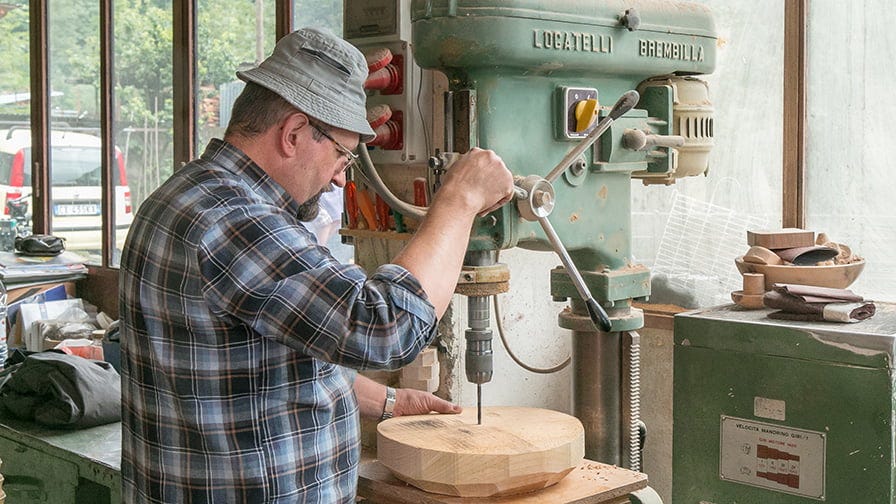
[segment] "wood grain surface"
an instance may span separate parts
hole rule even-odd
[[[584,430],[577,418],[551,410],[517,407],[485,407],[481,426],[476,423],[476,408],[467,408],[460,415],[426,415],[397,417],[380,423],[378,427],[377,450],[379,460],[400,479],[428,492],[466,497],[484,497],[534,491],[555,484],[581,463],[584,456]]]
[[[796,228],[786,228],[775,230],[747,231],[747,243],[751,246],[760,246],[771,250],[784,249],[798,247],[811,246],[815,244],[815,232]]]

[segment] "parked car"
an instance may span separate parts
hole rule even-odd
[[[80,132],[61,129],[51,131],[50,148],[51,184],[51,233],[66,239],[66,249],[70,250],[95,252],[101,250],[101,139],[97,136]],[[31,133],[29,127],[12,127],[0,130],[0,202],[5,215],[9,216],[8,200],[30,199],[32,183],[31,172]],[[122,247],[133,217],[123,155],[117,147],[115,151],[116,167],[113,171],[115,192],[115,238],[117,249]]]

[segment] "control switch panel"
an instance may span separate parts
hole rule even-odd
[[[563,139],[578,139],[586,137],[597,124],[596,119],[599,111],[598,92],[595,88],[565,87],[558,88],[558,108],[562,115],[557,122],[560,127],[558,138]]]

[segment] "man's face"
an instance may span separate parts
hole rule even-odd
[[[303,113],[297,112],[286,118],[280,127],[281,131],[286,130],[290,136],[281,138],[292,143],[294,147],[272,176],[302,206],[298,217],[304,221],[310,221],[319,213],[318,202],[322,193],[331,190],[333,186],[342,187],[346,184],[345,169],[347,165],[347,157],[344,151],[358,146],[359,136],[355,133],[334,129],[327,133],[335,140],[320,134]]]
[[[319,201],[323,193],[332,191],[333,187],[332,184],[326,184],[328,185],[316,194],[300,205],[297,216],[300,221],[305,222],[309,222],[314,220],[319,215],[320,209]]]

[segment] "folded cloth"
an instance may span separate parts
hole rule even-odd
[[[825,302],[807,302],[803,300],[805,296],[792,295],[779,289],[777,283],[774,290],[766,292],[762,299],[766,307],[781,310],[767,314],[772,319],[807,321],[858,322],[874,315],[876,308],[873,302],[860,300],[862,302],[842,302],[829,300]],[[809,299],[815,299],[812,295]]]
[[[830,321],[849,322],[856,322],[867,319],[874,315],[877,307],[871,302],[866,302],[862,303],[830,303],[825,305],[823,313],[824,320]]]
[[[808,302],[862,302],[864,298],[847,289],[842,289],[811,286],[795,284],[785,284],[777,283],[773,285],[773,290],[799,298],[803,301]]]
[[[0,405],[21,419],[30,420],[51,427],[82,428],[120,421],[120,376],[108,362],[91,360],[76,356],[51,352],[43,352],[26,356],[23,362],[9,367],[0,374]]]
[[[796,296],[790,295],[785,292],[781,292],[777,290],[769,290],[763,296],[763,303],[766,307],[781,310],[792,313],[821,314],[825,303],[809,303]]]
[[[832,303],[832,305],[843,305],[842,308],[836,308],[831,310],[827,309],[821,314],[809,313],[794,313],[782,311],[777,311],[769,313],[767,317],[772,319],[798,321],[819,321],[832,322],[855,323],[870,318],[875,313],[876,306],[871,302],[853,304],[847,303]]]

